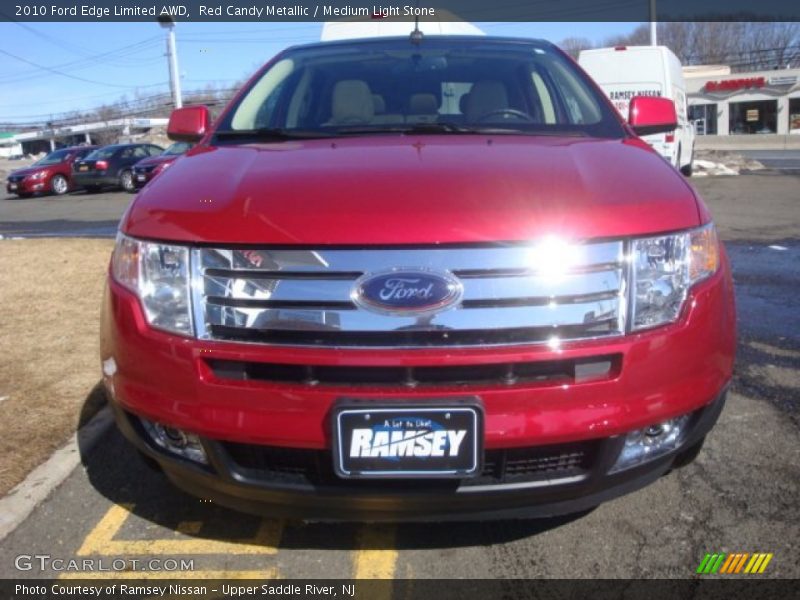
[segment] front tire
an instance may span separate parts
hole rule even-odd
[[[135,193],[135,186],[132,173],[130,170],[124,170],[120,175],[120,185],[125,192],[131,193]]]
[[[688,164],[680,168],[681,173],[686,177],[691,177],[693,173],[693,150]]]
[[[59,196],[66,194],[69,190],[69,184],[66,178],[62,175],[55,175],[51,180],[50,185],[51,191],[54,195]]]

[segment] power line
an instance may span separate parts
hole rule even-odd
[[[0,117],[1,122],[18,126],[36,126],[41,125],[40,120],[44,119],[58,126],[64,126],[84,122],[94,117],[89,114],[103,107],[95,107],[90,109],[71,111],[67,113],[45,113],[25,115],[18,115],[14,117]],[[120,112],[120,118],[140,116],[162,111],[173,106],[171,93],[165,92],[133,100],[115,102],[107,107]],[[216,95],[215,102],[227,101],[228,97],[238,90],[238,88],[217,88],[212,90],[200,89],[187,92],[183,95],[191,102],[206,96],[210,93]],[[18,119],[28,119],[28,121],[15,121]]]
[[[63,105],[72,102],[78,102],[84,100],[93,100],[115,95],[119,97],[120,91],[113,91],[100,94],[95,94],[86,96],[70,97],[54,99],[50,101],[42,102],[36,102],[35,104],[27,103],[24,106],[32,106],[36,107],[57,104]],[[136,90],[169,85],[168,82],[160,82],[142,86],[137,86]],[[34,116],[46,116],[51,113],[42,113],[44,114],[32,115]],[[31,115],[23,115],[18,118],[29,118]]]
[[[157,37],[151,37],[138,42],[117,48],[82,59],[77,60],[48,67],[37,65],[19,57],[14,57],[45,70],[57,70],[62,74],[67,71],[71,70],[75,70],[92,66],[104,61],[104,59],[115,54],[122,53],[125,55],[132,55],[137,54],[146,48],[153,46],[156,43]],[[7,83],[14,83],[38,78],[44,76],[40,74],[32,74],[28,73],[23,75],[8,75],[0,79],[0,81]]]

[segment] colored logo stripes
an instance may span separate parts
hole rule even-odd
[[[716,553],[712,554],[706,553],[696,571],[697,574],[737,574],[741,573],[748,574],[759,574],[764,572],[767,566],[773,557],[773,553]]]

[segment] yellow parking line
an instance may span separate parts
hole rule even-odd
[[[176,531],[179,533],[187,535],[195,535],[199,533],[202,527],[203,523],[202,521],[184,521],[177,524]]]
[[[398,553],[395,547],[395,541],[396,531],[394,526],[384,525],[366,525],[361,528],[358,534],[358,548],[355,553],[354,560],[354,579],[392,579],[394,575]]]
[[[97,554],[102,555],[213,554],[260,555],[275,554],[281,538],[283,525],[281,521],[269,520],[262,521],[256,534],[251,538],[225,540],[195,539],[118,540],[114,539],[133,509],[134,505],[113,505],[86,538],[77,552],[78,557]],[[188,523],[183,526],[188,529],[200,529],[195,523]]]
[[[262,570],[214,570],[180,571],[129,571],[77,572],[73,571],[62,573],[58,579],[184,579],[279,579],[277,569],[270,568]]]

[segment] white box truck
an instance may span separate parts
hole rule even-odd
[[[665,46],[618,46],[582,51],[579,56],[578,63],[601,87],[621,114],[627,121],[630,99],[635,96],[661,96],[673,98],[678,119],[678,127],[674,132],[649,135],[643,138],[668,161],[686,175],[691,176],[695,134],[692,123],[688,120],[686,90],[680,60]]]

